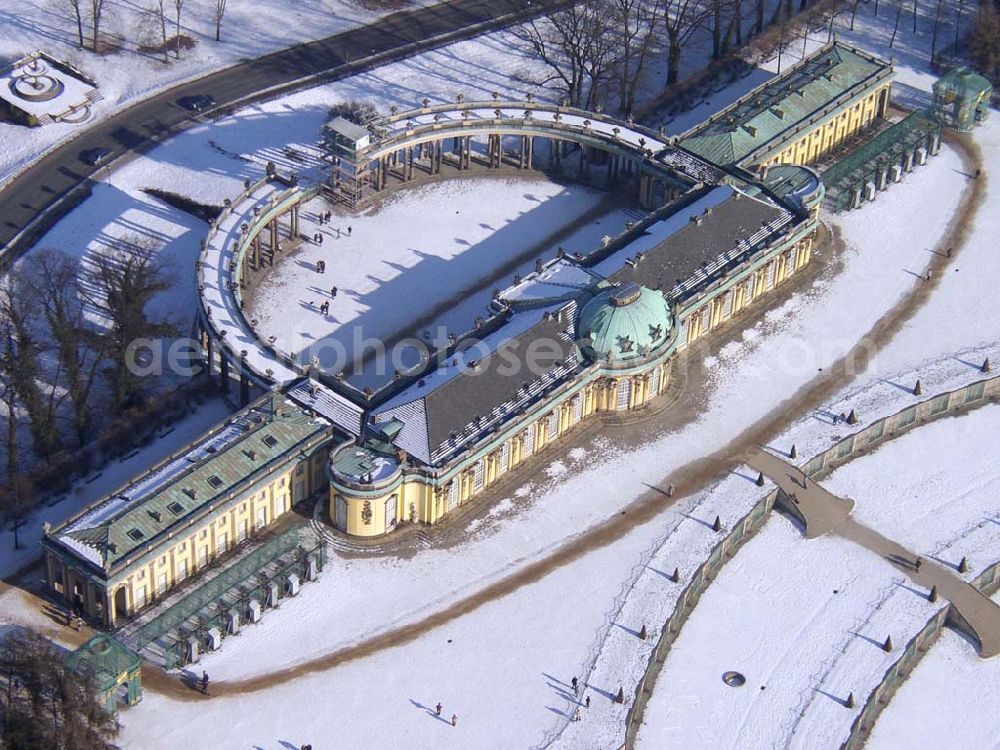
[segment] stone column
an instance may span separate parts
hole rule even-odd
[[[213,348],[214,348],[212,336],[204,329],[202,330],[203,342],[203,347],[205,351],[205,357],[207,373],[209,377],[212,375],[213,369],[213,359],[214,355]]]
[[[220,391],[224,394],[228,394],[229,390],[229,364],[225,349],[220,349]]]
[[[249,380],[247,372],[246,355],[245,353],[241,353],[240,362],[240,406],[246,406],[249,402]]]

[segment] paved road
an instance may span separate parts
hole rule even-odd
[[[509,25],[520,19],[542,15],[556,8],[571,4],[573,0],[452,0],[424,8],[392,14],[372,24],[363,26],[315,42],[307,43],[252,60],[162,92],[86,129],[75,139],[57,148],[0,191],[0,267],[29,248],[33,237],[45,226],[41,220],[29,232],[21,233],[44,210],[56,204],[75,188],[101,176],[100,170],[83,164],[78,158],[81,151],[97,147],[109,148],[116,158],[130,151],[140,151],[198,121],[190,113],[177,104],[178,98],[204,92],[213,96],[218,104],[213,114],[222,114],[234,106],[318,83],[331,81],[435,47]]]

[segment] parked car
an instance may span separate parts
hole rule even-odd
[[[201,94],[182,98],[177,102],[184,108],[194,112],[201,112],[210,109],[216,105],[215,97],[205,94]]]
[[[99,166],[107,161],[111,154],[110,150],[101,147],[81,151],[80,157],[81,161],[91,166]]]

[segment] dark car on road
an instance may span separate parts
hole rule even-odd
[[[80,157],[81,161],[91,166],[99,166],[107,161],[112,153],[106,148],[98,147],[81,152]]]
[[[205,94],[201,94],[182,98],[177,102],[184,108],[194,112],[201,112],[209,109],[215,106],[216,102],[213,96]]]

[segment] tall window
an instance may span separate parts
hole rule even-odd
[[[475,464],[474,485],[475,490],[479,490],[483,488],[485,483],[485,476],[484,467],[485,461],[482,459]]]
[[[617,393],[617,403],[616,408],[619,410],[623,410],[628,409],[630,393],[630,381],[628,378],[624,378],[619,381]]]

